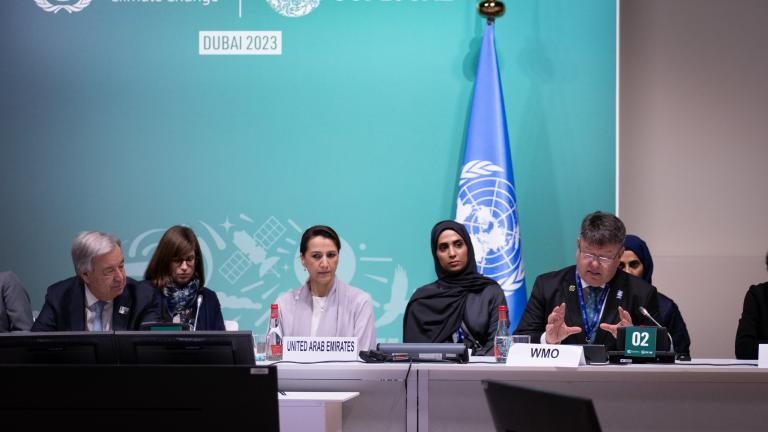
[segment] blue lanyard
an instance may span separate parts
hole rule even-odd
[[[582,322],[584,323],[586,338],[589,343],[593,342],[596,334],[596,330],[599,324],[600,318],[601,318],[606,298],[609,290],[609,286],[607,283],[603,289],[598,300],[599,308],[591,323],[587,321],[586,305],[583,296],[583,290],[580,277],[577,268],[576,273],[576,282],[578,295],[582,317]]]

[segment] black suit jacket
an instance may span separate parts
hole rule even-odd
[[[768,282],[760,284],[754,285],[750,287],[745,296],[742,314],[738,324],[735,342],[735,353],[737,359],[757,359],[759,350],[758,345],[768,343]]]
[[[674,347],[674,351],[678,354],[690,355],[690,348],[691,342],[687,327],[679,308],[673,300],[660,292],[658,293],[659,309],[659,323],[663,326],[667,328],[673,340]]]
[[[203,296],[199,314],[197,314],[197,320],[196,330],[203,330],[222,331],[226,330],[221,309],[220,303],[216,294],[213,290],[203,287],[199,292]],[[170,322],[171,318],[168,312],[167,298],[161,294],[160,290],[154,287],[150,281],[146,280],[140,283],[141,286],[145,286],[160,293],[158,297],[160,302],[159,308],[162,322]]]
[[[547,318],[554,308],[564,302],[566,303],[565,323],[569,326],[582,327],[582,332],[568,337],[561,342],[567,344],[587,344],[577,291],[575,266],[570,266],[563,269],[541,275],[536,279],[532,292],[517,328],[515,334],[531,335],[532,343],[538,343],[547,323]],[[654,326],[654,324],[639,312],[638,307],[643,305],[654,318],[658,318],[658,302],[656,289],[642,279],[619,270],[609,282],[609,290],[600,323],[615,324],[619,322],[618,305],[631,314],[633,325],[645,325]],[[616,349],[616,339],[608,332],[598,327],[594,343],[606,345],[609,350]]]
[[[33,325],[31,330],[51,332],[58,331],[86,331],[85,294],[85,287],[83,281],[76,276],[59,282],[48,287],[44,305]],[[139,286],[137,281],[127,277],[126,286],[122,294],[114,299],[112,321],[112,329],[116,331],[129,330],[138,330],[142,322],[160,321],[159,293],[155,289]]]

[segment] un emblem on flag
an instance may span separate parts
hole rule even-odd
[[[508,180],[504,169],[488,161],[470,161],[462,167],[457,203],[456,220],[464,224],[470,235],[474,247],[479,272],[496,280],[507,295],[524,285],[524,271],[521,256],[519,228],[514,187]]]

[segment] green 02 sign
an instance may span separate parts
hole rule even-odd
[[[626,356],[645,357],[653,357],[656,353],[656,347],[657,329],[654,327],[627,327],[625,333],[625,340],[624,344]]]

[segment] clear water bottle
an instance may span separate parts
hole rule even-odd
[[[506,362],[508,353],[510,346],[509,319],[508,321],[508,310],[506,306],[502,305],[498,307],[498,321],[494,344],[494,354],[497,362]]]
[[[272,304],[271,307],[269,325],[267,336],[267,355],[266,357],[268,361],[277,361],[282,360],[283,346],[282,338],[283,338],[281,325],[279,317],[278,308],[278,304]]]

